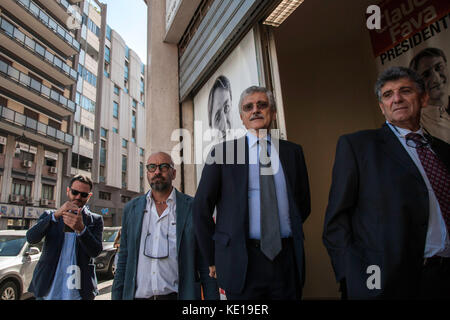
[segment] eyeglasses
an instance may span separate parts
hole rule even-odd
[[[253,110],[253,106],[256,105],[256,106],[259,111],[265,109],[269,106],[269,102],[259,101],[255,104],[253,103],[249,103],[242,106],[242,110],[245,112],[250,112]]]
[[[170,169],[168,168],[172,168],[174,167],[170,164],[166,163],[163,163],[158,165],[156,164],[147,164],[146,167],[148,171],[152,173],[156,171],[156,170],[158,167],[161,172],[166,172]]]
[[[72,195],[76,196],[80,194],[82,198],[86,198],[88,197],[90,193],[83,192],[77,191],[79,190],[75,190],[71,188],[70,188]]]
[[[161,237],[160,242],[157,248],[156,248],[156,252],[153,252],[155,249],[153,249],[153,243],[155,239],[151,237],[151,234],[149,230],[147,230],[147,234],[145,239],[144,248],[144,252],[143,252],[146,257],[154,259],[164,259],[169,257],[169,216],[166,216],[167,222],[167,233],[165,239]]]
[[[405,139],[406,145],[413,148],[422,148],[430,145],[431,143],[431,141],[425,137],[423,137],[419,140],[420,139],[413,139],[412,137],[406,136]]]

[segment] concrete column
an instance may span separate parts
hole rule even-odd
[[[172,131],[180,127],[179,102],[178,69],[178,49],[176,44],[169,44],[163,42],[165,34],[165,1],[157,0],[147,0],[148,18],[147,43],[148,47],[147,60],[146,99],[147,99],[146,130],[146,160],[150,154],[159,151],[163,151],[170,154],[173,147],[180,142],[171,140]],[[173,184],[178,188],[180,187],[180,178],[181,170],[177,165],[177,178]]]

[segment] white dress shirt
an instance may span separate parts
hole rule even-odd
[[[387,122],[387,123],[404,147],[417,167],[423,178],[427,187],[429,196],[429,212],[428,227],[426,239],[424,257],[427,258],[435,255],[447,257],[450,257],[450,241],[445,222],[436,196],[418,155],[416,148],[408,146],[406,143],[406,135],[412,131],[396,127]],[[423,131],[422,128],[415,132],[423,136]]]
[[[178,270],[176,240],[176,198],[175,187],[171,193],[167,200],[167,207],[162,214],[158,216],[155,203],[151,195],[151,189],[147,194],[147,199],[146,210],[144,214],[142,226],[138,261],[135,298],[149,298],[155,295],[166,295],[174,292],[178,292]],[[166,257],[164,258],[155,258],[157,257]]]

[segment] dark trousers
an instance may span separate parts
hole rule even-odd
[[[250,240],[247,243],[248,261],[248,265],[245,284],[243,291],[239,293],[226,292],[227,299],[232,300],[293,300],[301,298],[301,288],[294,254],[293,241],[290,237],[289,239],[283,239],[282,245],[282,250],[272,262],[261,252],[259,242]]]
[[[450,258],[432,258],[426,260],[423,267],[422,272],[420,290],[420,294],[419,298],[424,299],[450,299]]]

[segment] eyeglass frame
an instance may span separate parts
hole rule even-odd
[[[251,102],[244,105],[242,105],[242,111],[246,113],[251,112],[253,109],[255,104],[256,106],[258,111],[264,110],[270,106],[269,102],[265,101],[259,101],[255,103],[251,103]],[[249,109],[250,105],[252,107]]]
[[[169,225],[170,227],[169,221],[170,219],[168,214],[167,217],[167,233],[166,237],[167,247],[167,255],[160,257],[156,257],[149,255],[146,254],[147,244],[148,237],[151,236],[150,230],[150,219],[149,219],[147,231],[147,234],[144,241],[144,248],[143,252],[144,256],[145,256],[152,259],[165,259],[169,257],[169,252],[170,248],[169,243]]]
[[[82,192],[74,189],[71,187],[69,187],[70,190],[73,196],[81,195],[82,198],[86,198],[90,196],[91,194],[91,192],[85,193],[87,192]]]
[[[399,135],[405,138],[405,142],[407,146],[417,149],[417,148],[421,148],[425,147],[430,146],[432,145],[433,139],[432,137],[426,129],[424,127],[423,129],[428,135],[430,138],[424,135],[421,135],[422,139],[423,140],[419,143],[415,141],[411,138],[409,138],[405,135],[402,135],[395,125],[392,125],[392,126]]]
[[[159,164],[149,163],[151,164],[147,164],[146,167],[147,171],[152,173],[156,172],[157,167],[158,168],[160,172],[167,172],[171,167],[173,170],[173,165],[169,163],[163,163]],[[154,170],[152,172],[149,167],[150,166],[155,166]],[[162,167],[163,166],[165,167]]]

